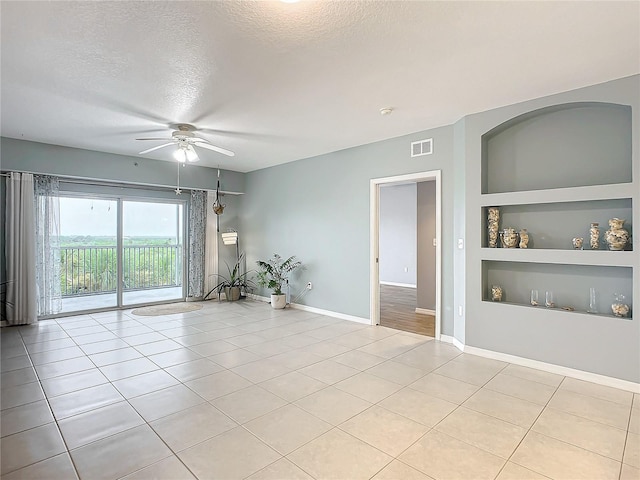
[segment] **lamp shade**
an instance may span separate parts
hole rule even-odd
[[[221,234],[224,245],[232,245],[237,244],[238,238],[238,232],[227,232]]]

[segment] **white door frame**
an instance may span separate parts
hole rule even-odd
[[[375,179],[370,179],[370,316],[372,325],[379,325],[380,321],[379,259],[380,209],[380,186],[390,184],[414,183],[424,181],[436,181],[436,292],[435,339],[440,341],[441,331],[441,251],[442,245],[441,236],[442,230],[441,207],[441,170],[430,171]]]

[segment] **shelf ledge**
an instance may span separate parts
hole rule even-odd
[[[577,265],[605,266],[620,267],[637,267],[640,263],[639,255],[634,251],[581,250],[549,249],[485,248],[481,248],[481,260],[493,261],[556,264]]]
[[[523,205],[534,204],[575,202],[633,198],[635,193],[634,187],[634,183],[621,183],[617,184],[612,184],[535,190],[485,194],[480,195],[481,206],[485,207],[494,206]]]
[[[495,302],[488,300],[483,300],[483,303],[495,305],[506,305],[514,307],[519,307],[538,310],[548,312],[554,312],[583,315],[591,317],[600,317],[608,319],[627,321],[633,321],[633,317],[617,317],[612,314],[596,313],[590,313],[585,311],[575,310],[571,311],[563,309],[559,307],[555,308],[548,308],[543,305],[537,306],[508,302]]]

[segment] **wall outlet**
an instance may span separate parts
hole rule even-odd
[[[463,238],[459,238],[457,244],[458,249],[464,249],[464,240]]]
[[[312,288],[312,282],[308,282],[306,286],[306,289],[311,290]]]

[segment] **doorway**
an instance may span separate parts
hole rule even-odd
[[[376,179],[371,179],[371,233],[370,237],[371,249],[370,287],[372,323],[440,338],[441,322],[441,196],[440,170]],[[387,257],[381,258],[383,251]]]
[[[184,202],[145,199],[141,200],[95,195],[60,194],[60,229],[59,248],[62,307],[61,314],[65,314],[179,300],[184,298]]]

